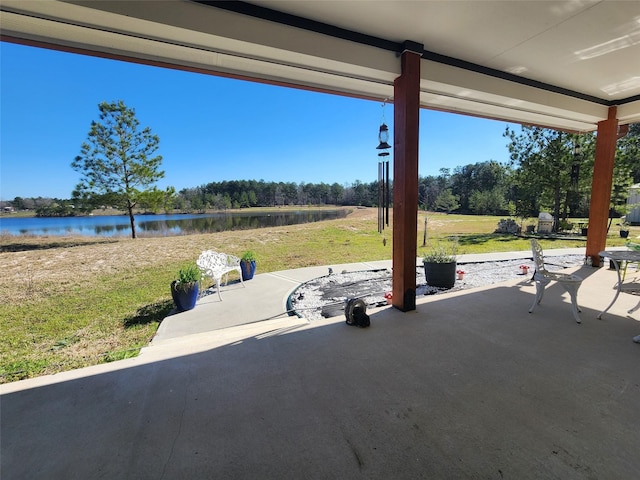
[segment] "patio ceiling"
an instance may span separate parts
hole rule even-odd
[[[123,59],[158,65],[381,100],[393,98],[393,80],[401,74],[398,55],[406,45],[423,50],[420,89],[421,107],[575,131],[595,131],[598,122],[607,119],[609,106],[616,106],[620,124],[640,122],[640,2],[634,1],[388,1],[285,1],[255,0],[250,3],[205,1],[108,1],[2,0],[0,22],[3,40]]]

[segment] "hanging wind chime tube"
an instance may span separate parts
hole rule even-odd
[[[389,165],[389,161],[385,161],[386,165],[385,164],[386,171],[386,175],[385,196],[386,196],[385,201],[386,219],[386,223],[385,221],[387,228],[389,225],[389,216],[390,198],[390,194]]]
[[[580,164],[582,159],[582,155],[581,146],[576,138],[573,145],[573,160],[571,168],[570,178],[571,186],[574,191],[578,191],[579,183],[580,168]]]
[[[378,154],[378,230],[380,234],[383,231],[385,226],[389,226],[390,183],[389,176],[389,150],[391,147],[388,142],[389,138],[389,132],[384,120],[384,115],[385,101],[382,105],[383,110],[382,115],[382,121],[379,130],[378,136],[379,144],[376,149],[381,151]]]
[[[378,213],[377,217],[378,221],[378,232],[381,233],[384,228],[383,211],[381,207],[381,200],[384,195],[384,190],[383,192],[384,187],[383,166],[381,162],[378,162]]]

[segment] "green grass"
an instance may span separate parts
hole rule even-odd
[[[259,273],[303,267],[388,259],[392,258],[392,228],[378,234],[375,212],[370,212],[366,219],[356,216],[316,223],[266,229],[175,237],[113,241],[101,239],[76,241],[24,238],[4,239],[0,260],[8,264],[23,261],[23,255],[31,254],[35,259],[66,258],[64,281],[45,281],[38,278],[39,271],[24,267],[26,277],[20,285],[6,281],[1,285],[7,295],[0,305],[0,382],[7,382],[132,357],[151,340],[159,324],[173,308],[169,286],[177,271],[186,262],[195,260],[200,251],[211,248],[240,256],[244,250],[256,251]],[[428,239],[452,236],[459,237],[459,254],[530,250],[529,240],[515,236],[493,234],[500,217],[429,214],[427,225]],[[123,259],[114,273],[78,275],[87,265],[100,260],[107,248],[111,257],[131,252],[136,262]],[[585,240],[541,240],[544,249],[585,246]],[[424,215],[420,212],[416,237],[418,257],[422,255]],[[612,229],[606,246],[624,245],[625,240],[619,237],[617,229]],[[630,238],[636,238],[640,230],[634,226]]]
[[[152,339],[160,321],[167,316],[173,307],[172,301],[166,294],[169,278],[166,273],[156,268],[143,271],[129,278],[105,277],[99,278],[82,288],[71,288],[65,294],[48,297],[41,301],[1,306],[3,340],[0,345],[0,373],[4,382],[91,365],[133,356]]]

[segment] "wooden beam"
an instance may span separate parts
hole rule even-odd
[[[614,106],[609,108],[608,118],[598,123],[595,153],[595,160],[593,173],[586,252],[586,256],[591,258],[592,266],[600,266],[599,252],[606,249],[607,226],[609,215],[616,145],[618,131],[617,108]]]
[[[401,57],[402,73],[394,82],[394,177],[393,200],[393,267],[392,280],[393,306],[403,311],[415,310],[416,306],[417,211],[418,207],[418,165],[420,65],[421,54],[415,51],[405,50]]]

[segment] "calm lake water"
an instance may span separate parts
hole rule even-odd
[[[347,210],[300,210],[294,211],[288,210],[282,212],[278,211],[243,213],[187,214],[157,215],[139,215],[135,217],[137,235],[151,237],[213,232],[271,227],[313,222],[346,217]],[[71,235],[94,236],[131,236],[129,218],[126,214],[125,215],[101,216],[46,218],[33,217],[25,218],[0,217],[0,232],[16,235],[56,235],[60,236]]]

